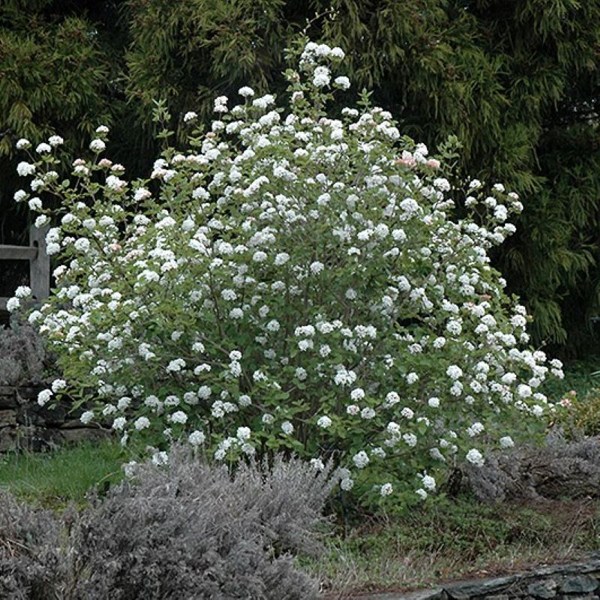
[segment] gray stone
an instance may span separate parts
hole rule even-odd
[[[76,443],[84,441],[96,441],[105,439],[108,437],[108,433],[104,430],[80,427],[82,428],[59,429],[60,436],[65,442],[72,443]]]
[[[446,591],[449,597],[455,600],[466,600],[474,597],[483,596],[487,596],[503,592],[512,587],[519,580],[519,576],[514,575],[496,578],[475,581],[461,582],[447,586]]]
[[[365,600],[446,600],[447,596],[442,588],[432,588],[434,589],[421,590],[410,592],[394,592],[369,595]]]
[[[560,587],[560,592],[567,594],[586,594],[595,590],[600,586],[600,583],[594,578],[588,575],[577,575],[573,576],[569,576],[565,578]]]
[[[10,394],[8,395],[0,395],[0,409],[6,409],[17,408],[18,404],[15,394]]]
[[[539,598],[545,599],[554,598],[557,594],[557,588],[558,586],[556,581],[552,579],[547,579],[540,581],[536,581],[532,583],[527,586],[527,593],[534,597]]]
[[[15,426],[17,422],[17,414],[15,410],[5,409],[7,410],[0,410],[0,427]]]
[[[16,435],[12,429],[8,428],[0,431],[0,453],[9,452],[18,449],[18,440]]]

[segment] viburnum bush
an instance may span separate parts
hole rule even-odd
[[[61,222],[47,233],[48,250],[61,264],[54,273],[58,284],[51,297],[28,317],[46,338],[65,376],[38,397],[41,404],[66,391],[90,402],[82,420],[107,422],[127,440],[131,435],[152,446],[158,463],[171,441],[183,439],[220,462],[287,449],[311,461],[317,470],[332,456],[342,470],[341,489],[359,495],[363,502],[411,503],[433,491],[450,466],[462,461],[483,465],[487,448],[512,446],[515,432],[530,432],[552,408],[538,388],[550,372],[562,377],[561,363],[520,345],[528,343],[526,310],[504,292],[505,282],[491,266],[488,251],[515,230],[506,219],[523,205],[499,183],[488,190],[477,180],[464,183],[466,192],[451,188],[440,159],[429,158],[427,148],[401,135],[390,113],[370,106],[365,94],[358,106],[328,117],[327,102],[351,86],[348,78],[334,74],[344,57],[343,50],[309,42],[303,48],[297,68],[288,70],[288,102],[280,109],[272,95],[257,97],[250,87],[240,88],[241,103],[232,106],[225,96],[215,99],[216,118],[207,134],[195,125],[195,112],[182,117],[191,129],[188,150],[166,149],[154,164],[149,180],[127,181],[123,167],[103,157],[109,130],[100,126],[90,148],[94,158],[75,160],[71,178],[62,182],[56,172],[58,135],[39,145],[18,168],[20,175],[32,176],[31,192],[18,191],[14,197],[39,213],[37,225]],[[61,201],[59,210],[47,210],[35,192],[55,193]],[[456,218],[454,201],[460,194],[468,215]],[[158,107],[157,119],[167,117],[164,107]],[[17,310],[22,299],[14,298],[10,309]],[[18,147],[32,147],[26,139]]]

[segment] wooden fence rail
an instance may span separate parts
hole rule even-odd
[[[3,260],[25,260],[29,261],[30,269],[30,286],[33,298],[38,301],[48,297],[50,286],[50,259],[46,251],[46,243],[45,239],[48,228],[43,228],[39,229],[32,225],[29,232],[30,246],[0,245],[0,262]],[[0,297],[0,310],[6,310],[6,302],[9,298]]]

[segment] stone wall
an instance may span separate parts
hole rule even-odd
[[[65,403],[53,409],[41,407],[37,404],[37,394],[44,388],[0,386],[0,453],[18,450],[39,451],[56,447],[66,442],[73,442],[92,439],[99,439],[106,436],[106,432],[95,427],[85,426],[80,422],[78,413],[69,414],[69,407]]]
[[[600,598],[600,553],[596,553],[585,561],[564,565],[546,566],[529,571],[491,579],[455,582],[432,589],[408,593],[389,593],[355,597],[364,600],[531,600],[594,600]]]

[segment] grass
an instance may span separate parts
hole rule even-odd
[[[489,577],[541,564],[574,560],[597,548],[600,529],[600,507],[596,501],[564,502],[493,506],[480,504],[468,498],[443,500],[403,517],[375,520],[352,529],[345,537],[337,536],[329,540],[327,553],[317,561],[306,561],[303,566],[321,579],[329,599],[353,598],[359,593],[406,590],[435,586],[438,582],[470,577]]]
[[[50,508],[60,508],[71,502],[78,504],[84,503],[87,492],[95,486],[100,489],[119,480],[122,472],[121,467],[122,461],[120,445],[111,441],[96,443],[86,443],[62,448],[50,453],[12,453],[0,458],[0,488],[5,489],[24,500],[37,505]]]

